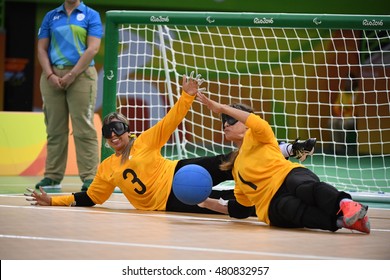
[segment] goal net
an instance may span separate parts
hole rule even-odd
[[[134,11],[107,11],[106,16],[103,116],[112,111],[119,111],[128,117],[133,134],[140,134],[161,119],[173,105],[181,94],[182,74],[188,75],[193,71],[206,79],[207,93],[211,99],[227,104],[238,102],[251,105],[259,115],[270,123],[278,140],[286,142],[313,137],[317,138],[315,154],[303,163],[318,175],[322,180],[350,193],[358,199],[390,202],[390,16],[229,13]],[[195,101],[190,111],[161,152],[165,157],[173,159],[217,154],[231,151],[235,147],[223,137],[220,118]],[[102,146],[102,159],[109,155],[110,151]]]

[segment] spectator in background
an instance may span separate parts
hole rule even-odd
[[[98,140],[93,120],[97,93],[97,72],[94,66],[94,57],[98,53],[103,33],[102,23],[98,12],[92,9],[79,0],[65,0],[63,4],[55,9],[48,12],[44,18],[38,32],[38,59],[43,71],[40,80],[40,88],[42,96],[47,136],[47,156],[44,177],[40,182],[36,184],[36,188],[61,188],[60,184],[65,174],[68,150],[69,116],[71,120],[73,129],[72,133],[74,137],[79,175],[83,183],[82,190],[87,190],[94,177],[99,163]]]

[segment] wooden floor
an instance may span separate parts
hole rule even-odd
[[[371,221],[372,233],[368,235],[343,229],[335,233],[316,230],[292,230],[269,227],[253,218],[238,220],[222,215],[206,215],[160,212],[148,212],[135,210],[128,202],[121,193],[114,194],[104,205],[89,208],[79,207],[31,207],[22,194],[0,194],[0,259],[5,260],[153,260],[253,260],[257,259],[278,260],[358,260],[362,259],[383,260],[390,260],[390,210],[370,207],[368,214]]]

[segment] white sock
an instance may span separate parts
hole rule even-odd
[[[285,158],[287,158],[291,156],[292,144],[288,143],[280,143],[279,146],[282,153]]]

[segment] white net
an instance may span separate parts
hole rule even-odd
[[[198,73],[206,80],[207,92],[212,99],[225,103],[239,102],[251,105],[257,113],[270,123],[279,141],[292,141],[299,138],[317,137],[316,153],[304,163],[324,180],[343,190],[376,193],[389,192],[390,180],[390,38],[388,30],[380,31],[239,27],[178,26],[125,24],[119,27],[119,38],[117,88],[117,110],[128,116],[133,133],[139,134],[162,118],[179,96],[183,74]],[[195,102],[182,124],[163,150],[164,156],[171,158],[192,157],[227,152],[234,148],[231,143],[224,141],[219,116],[213,114],[206,108]]]

